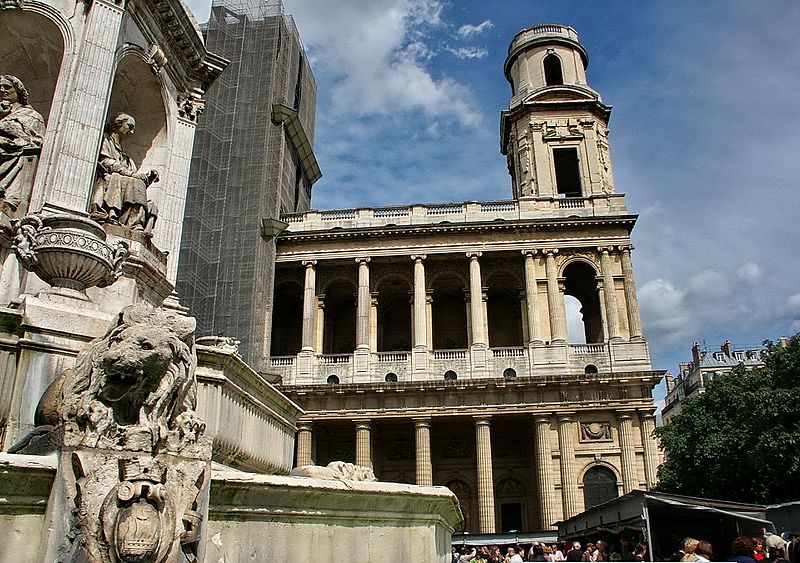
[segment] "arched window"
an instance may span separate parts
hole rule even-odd
[[[340,380],[338,376],[334,374],[330,375],[329,375],[327,379],[327,383],[330,385],[336,385],[340,383]]]
[[[614,472],[606,467],[600,466],[594,466],[585,473],[584,480],[584,498],[585,510],[618,497],[617,481]]]
[[[546,86],[560,85],[564,84],[561,62],[558,56],[551,53],[546,56],[543,62],[545,77]]]
[[[398,377],[396,373],[390,372],[386,374],[385,379],[386,382],[396,382],[398,381]]]
[[[455,371],[451,370],[447,370],[444,374],[444,379],[447,380],[456,380],[457,378],[457,374]]]
[[[585,374],[588,375],[596,374],[598,373],[598,369],[596,365],[592,364],[589,364],[585,366]]]
[[[517,373],[514,369],[509,367],[504,370],[503,375],[504,379],[513,379],[517,377]]]

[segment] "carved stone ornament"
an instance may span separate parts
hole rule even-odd
[[[194,411],[197,391],[194,339],[195,320],[170,310],[135,304],[123,309],[105,335],[89,343],[78,356],[74,366],[64,371],[47,389],[38,406],[35,419],[37,428],[12,451],[24,453],[44,453],[54,444],[60,455],[56,492],[64,506],[63,530],[54,531],[63,542],[49,551],[46,559],[69,562],[138,563],[188,562],[202,560],[201,524],[207,508],[212,440],[204,434],[206,425]]]
[[[239,348],[241,341],[233,337],[219,336],[205,336],[197,339],[197,344],[211,347],[227,353],[238,354]]]
[[[83,300],[88,299],[84,292],[89,287],[105,287],[115,282],[122,274],[125,262],[129,254],[128,246],[123,242],[107,243],[105,231],[94,222],[81,217],[69,215],[55,215],[49,216],[29,215],[10,223],[15,233],[13,248],[18,259],[24,268],[37,274],[41,279],[55,288],[64,290]]]
[[[22,0],[0,0],[0,10],[9,10],[20,9],[22,6]]]
[[[162,49],[157,44],[152,44],[148,51],[148,59],[147,61],[151,66],[157,75],[163,67],[168,63],[168,59]]]
[[[546,141],[579,140],[584,138],[584,134],[578,121],[574,119],[559,120],[544,122],[544,130],[542,138]]]
[[[610,422],[595,422],[593,423],[580,423],[581,441],[607,441],[612,439]]]
[[[378,481],[371,468],[365,467],[342,461],[334,461],[325,466],[307,465],[292,469],[291,474],[293,476],[332,480],[359,481]]]
[[[205,101],[199,97],[188,93],[178,94],[177,101],[179,116],[193,122],[197,122],[205,107]]]

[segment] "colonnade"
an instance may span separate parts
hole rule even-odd
[[[546,527],[559,520],[568,518],[583,511],[582,481],[585,471],[596,464],[596,456],[592,451],[593,444],[581,441],[578,413],[544,413],[531,416],[535,474],[530,481],[537,485],[536,497],[539,521]],[[620,451],[604,464],[611,467],[621,482],[620,493],[624,494],[638,488],[643,481],[648,489],[655,484],[658,461],[658,452],[652,433],[655,427],[653,414],[649,410],[616,412],[616,436],[613,444]],[[493,415],[471,415],[475,436],[475,481],[477,485],[478,533],[495,533],[495,497],[491,427]],[[434,471],[431,446],[431,417],[423,416],[409,419],[414,426],[416,483],[424,487],[434,484]],[[355,464],[373,468],[372,429],[377,420],[359,417],[354,419],[355,439]],[[313,421],[298,422],[297,441],[297,465],[309,465],[313,463]],[[637,443],[643,445],[644,474],[638,474],[636,458]],[[634,429],[633,420],[639,420],[639,429]],[[561,483],[559,500],[557,482]]]
[[[523,310],[522,319],[528,345],[541,345],[546,341],[555,344],[565,344],[567,340],[567,328],[564,278],[559,276],[559,268],[556,258],[560,249],[526,249],[521,251],[524,258],[524,291],[520,294]],[[597,247],[599,262],[598,289],[606,341],[617,341],[623,339],[617,299],[616,278],[611,258],[612,252],[619,252],[626,308],[629,339],[641,339],[642,333],[629,245]],[[410,255],[413,264],[412,339],[414,351],[427,351],[432,345],[432,327],[431,296],[426,283],[426,254]],[[481,262],[484,252],[467,252],[469,280],[468,332],[470,348],[486,348],[489,344],[486,303],[487,291],[482,282]],[[356,350],[376,352],[375,323],[378,294],[370,291],[370,257],[359,257],[354,260],[358,265],[356,332]],[[316,287],[317,260],[306,260],[303,296],[302,351],[321,353],[321,337],[314,334],[323,327],[324,305]],[[546,307],[538,302],[542,297],[538,290],[540,279],[546,283]],[[548,323],[542,323],[539,319],[542,309],[548,312]],[[544,273],[537,259],[541,254],[544,258]]]

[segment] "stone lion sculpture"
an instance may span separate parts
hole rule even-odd
[[[165,309],[158,309],[142,304],[134,304],[124,308],[103,336],[91,342],[79,355],[74,366],[64,371],[49,387],[39,403],[35,418],[36,427],[55,427],[62,425],[84,445],[139,450],[148,450],[162,443],[170,449],[177,444],[197,441],[205,429],[205,425],[194,412],[197,389],[194,341],[195,320]]]
[[[293,476],[332,480],[369,481],[378,481],[371,468],[340,461],[334,461],[325,466],[309,465],[293,468],[290,474]]]

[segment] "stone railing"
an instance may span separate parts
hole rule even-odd
[[[525,348],[521,347],[505,347],[501,348],[491,348],[492,356],[496,358],[521,357],[525,356]]]
[[[283,366],[292,366],[295,360],[295,356],[274,356],[270,358],[270,366],[276,367]]]
[[[459,360],[467,358],[467,350],[433,350],[433,359],[438,360]]]
[[[352,228],[438,224],[445,220],[453,223],[482,222],[547,219],[552,218],[565,218],[570,216],[591,217],[596,214],[609,215],[626,215],[627,211],[622,194],[602,194],[575,198],[541,197],[516,200],[410,205],[402,206],[315,211],[281,215],[281,220],[289,224],[287,234],[297,231],[329,230],[334,227]]]
[[[352,359],[352,354],[324,354],[319,356],[321,363],[325,365],[342,364],[350,364]]]
[[[409,358],[409,352],[379,352],[376,354],[378,363],[380,363],[408,362]]]
[[[235,352],[214,347],[197,345],[198,364],[197,371],[198,387],[197,412],[207,425],[207,433],[213,437],[213,459],[227,465],[248,471],[287,474],[292,467],[296,421],[304,412],[245,363]]]
[[[606,349],[604,344],[584,344],[580,345],[572,344],[570,346],[570,350],[572,354],[579,355],[601,354],[605,353]]]

